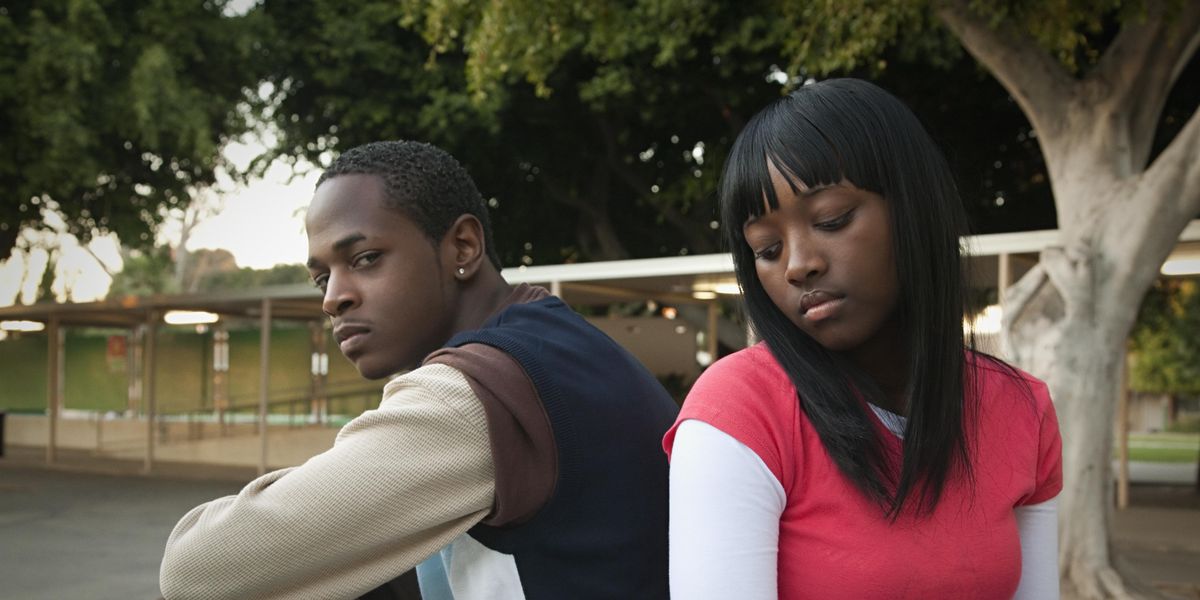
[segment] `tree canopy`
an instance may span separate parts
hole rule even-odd
[[[1133,593],[1111,561],[1105,517],[1112,426],[1120,360],[1141,299],[1187,223],[1200,211],[1200,110],[1187,101],[1180,112],[1165,108],[1200,46],[1200,3],[1183,0],[1063,0],[1056,2],[953,0],[900,0],[836,2],[763,0],[740,3],[745,19],[717,19],[715,7],[700,0],[633,1],[619,4],[569,0],[547,2],[500,0],[484,3],[408,0],[418,26],[437,51],[462,49],[473,97],[485,99],[515,80],[529,81],[542,96],[554,93],[553,70],[582,56],[609,66],[649,54],[658,68],[687,60],[711,37],[722,52],[731,48],[779,51],[787,85],[800,85],[810,77],[857,70],[889,71],[888,53],[951,56],[937,50],[953,39],[1000,83],[1027,119],[1044,160],[1058,222],[1057,241],[1043,250],[1037,264],[1005,292],[1004,335],[1009,357],[1048,383],[1063,430],[1064,487],[1058,501],[1063,520],[1059,557],[1066,594],[1089,598],[1128,597]],[[619,77],[619,65],[593,78],[596,89],[611,91],[636,80]],[[961,103],[963,88],[947,86],[945,92]]]
[[[1168,279],[1159,282],[1151,288],[1142,304],[1138,320],[1130,339],[1131,354],[1130,387],[1136,391],[1171,394],[1200,394],[1200,333],[1200,285],[1196,279]]]
[[[266,0],[261,10],[273,29],[269,71],[274,93],[265,111],[281,140],[277,153],[322,164],[335,152],[378,138],[426,139],[446,148],[466,165],[492,205],[500,256],[506,266],[718,251],[713,193],[724,153],[748,117],[806,76],[806,71],[785,72],[785,54],[761,34],[774,25],[758,4],[700,3],[700,12],[677,18],[689,3],[641,5],[626,12],[605,2],[589,8],[563,2],[521,5],[535,21],[504,24],[515,32],[511,40],[500,40],[492,55],[527,48],[521,56],[538,61],[546,51],[552,59],[525,66],[536,78],[508,67],[493,80],[481,79],[467,37],[483,5],[399,4],[377,0],[327,1]],[[878,59],[849,73],[870,73],[911,103],[951,154],[980,232],[1054,227],[1048,180],[1029,122],[1005,92],[941,33],[920,36],[910,27],[905,34],[921,44],[891,44]],[[589,20],[571,22],[587,31],[567,28],[562,20],[578,11]],[[949,102],[947,88],[971,102]],[[670,35],[684,35],[686,43],[670,46]],[[977,118],[982,105],[989,118]]]
[[[225,142],[247,130],[246,96],[257,87],[255,17],[225,15],[227,1],[142,3],[116,0],[71,0],[64,2],[6,2],[0,9],[0,186],[0,261],[10,256],[22,227],[39,225],[43,208],[52,208],[63,214],[69,231],[85,242],[96,231],[115,231],[125,244],[149,247],[163,208],[187,204],[190,189],[212,183],[215,170],[224,165],[219,150]]]

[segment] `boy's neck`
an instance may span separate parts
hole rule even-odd
[[[482,268],[470,281],[466,282],[460,298],[460,308],[455,323],[454,333],[478,329],[487,319],[501,308],[512,293],[514,288],[497,272],[490,268]]]

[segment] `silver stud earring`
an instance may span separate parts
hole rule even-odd
[[[463,274],[464,276],[466,272],[464,267],[459,267],[457,271],[458,275],[462,276]]]

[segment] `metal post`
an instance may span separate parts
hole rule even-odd
[[[60,323],[56,317],[50,317],[46,326],[47,338],[47,402],[49,425],[46,459],[47,463],[54,464],[56,457],[58,419],[61,407],[61,386],[63,381],[62,374],[63,369],[62,362],[63,356],[61,352],[62,343]]]
[[[212,348],[213,358],[213,405],[215,409],[221,435],[225,435],[226,421],[226,412],[228,405],[229,333],[223,325],[217,325],[214,329],[212,338],[213,342]]]
[[[717,299],[707,303],[707,317],[706,348],[711,362],[717,361],[718,345],[718,329],[719,305]]]
[[[134,418],[141,407],[143,398],[141,385],[142,379],[144,328],[135,325],[130,331],[130,343],[127,352],[126,360],[128,365],[127,380],[128,385],[126,409],[125,414],[127,418]]]
[[[562,286],[561,282],[556,280],[551,282],[551,289],[550,287],[551,294],[561,299],[562,297]]]
[[[144,326],[143,343],[142,394],[147,425],[147,436],[143,468],[143,472],[148,473],[152,470],[154,456],[156,409],[156,358],[157,346],[156,342],[157,322],[160,317],[157,311],[150,311]]]
[[[311,374],[310,411],[309,423],[323,423],[327,407],[325,396],[325,388],[328,359],[326,350],[327,344],[325,329],[323,321],[312,321],[310,325],[311,360],[310,369]]]
[[[260,319],[260,377],[259,400],[259,418],[260,452],[258,468],[259,475],[266,473],[268,448],[267,441],[267,419],[269,391],[269,370],[271,327],[271,302],[269,298],[263,298]]]
[[[1012,269],[1011,266],[1011,256],[1007,253],[1000,253],[997,258],[998,262],[997,301],[1002,304],[1007,290],[1011,282]]]

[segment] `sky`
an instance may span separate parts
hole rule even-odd
[[[307,248],[303,225],[304,212],[311,199],[320,171],[307,163],[301,164],[296,174],[291,166],[282,161],[275,161],[262,178],[252,181],[247,187],[239,187],[227,178],[221,178],[217,199],[220,205],[215,214],[207,217],[193,229],[187,245],[188,250],[224,248],[233,254],[239,267],[262,269],[278,264],[303,263],[307,258]],[[261,151],[263,147],[249,144],[233,143],[226,148],[225,155],[241,169]],[[163,231],[164,241],[178,243],[180,222],[174,219]]]
[[[261,178],[254,179],[244,186],[235,184],[231,178],[218,173],[217,186],[200,194],[201,204],[207,208],[203,217],[192,230],[187,245],[188,250],[224,248],[233,254],[238,266],[262,269],[278,264],[303,263],[307,257],[307,246],[303,226],[304,211],[310,201],[320,170],[305,162],[295,169],[283,161],[275,161]],[[25,232],[25,235],[60,249],[54,293],[61,295],[65,286],[70,287],[70,301],[83,302],[103,299],[111,282],[110,274],[120,271],[122,263],[117,238],[111,235],[95,238],[85,249],[72,235]],[[33,302],[48,258],[46,250],[36,249],[27,254],[15,253],[9,260],[0,262],[0,306]],[[226,157],[240,169],[264,150],[260,143],[230,143],[224,151]],[[182,228],[182,212],[169,216],[158,233],[158,242],[177,246]],[[53,212],[42,212],[46,223],[52,229],[62,229],[62,220]]]

